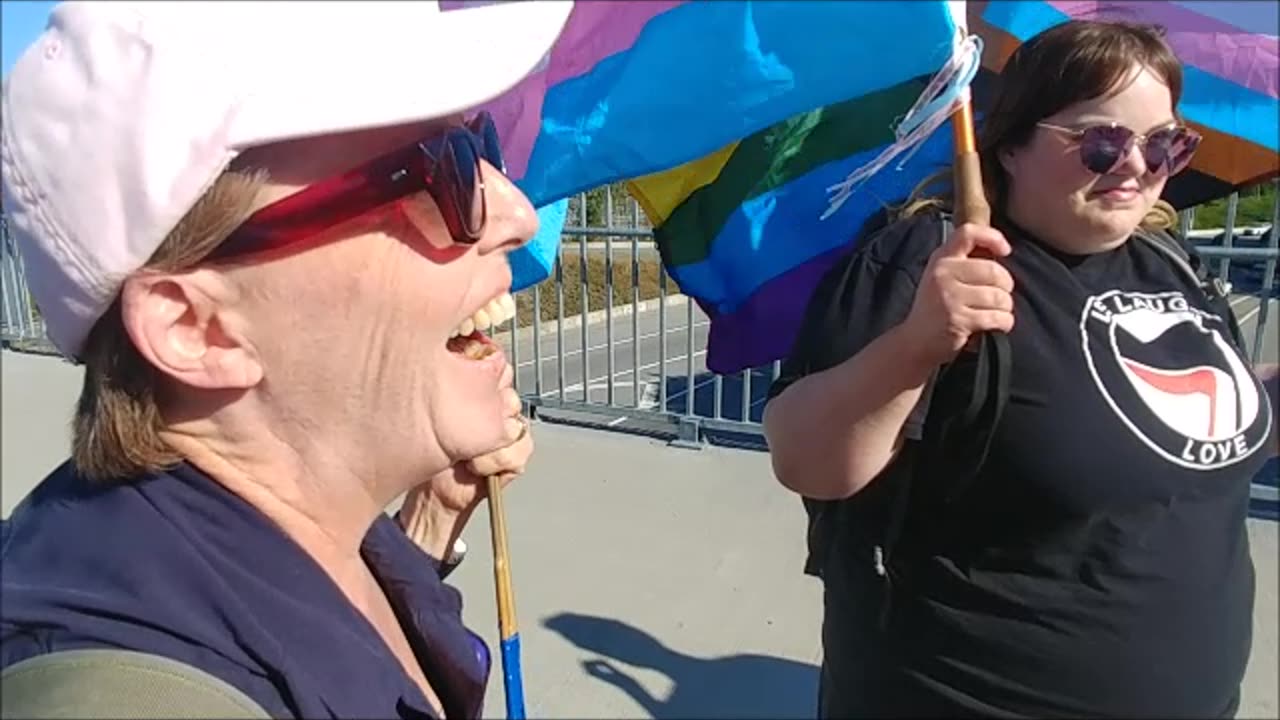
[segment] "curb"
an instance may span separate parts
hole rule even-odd
[[[572,316],[565,317],[562,323],[555,320],[540,321],[539,334],[543,336],[556,332],[558,327],[568,330],[577,329],[582,325],[583,317],[580,312]],[[633,306],[631,303],[613,306],[612,315],[614,319],[629,317],[635,312],[642,312],[659,308],[659,299],[641,301]],[[593,324],[606,320],[608,316],[608,309],[602,309],[588,312],[586,319],[587,324]],[[688,302],[688,297],[683,294],[667,295],[665,303],[667,307],[682,306]],[[533,324],[520,327],[520,331],[532,330]]]
[[[568,331],[579,329],[584,324],[581,312],[574,315],[565,317],[562,324],[555,319],[539,321],[539,339],[555,334],[559,328]],[[613,306],[612,313],[615,320],[629,317],[635,312],[642,312],[659,308],[659,298],[638,302],[634,307],[629,303]],[[585,320],[589,326],[606,321],[608,314],[607,308],[588,312]],[[491,335],[497,342],[510,344],[513,333],[509,323]],[[666,296],[665,306],[670,307],[681,307],[688,303],[688,296],[680,293]],[[517,333],[517,343],[525,343],[533,338],[533,324],[519,326]]]

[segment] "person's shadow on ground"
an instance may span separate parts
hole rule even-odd
[[[819,669],[813,665],[761,655],[737,655],[708,659],[689,656],[667,647],[645,632],[615,620],[570,613],[560,613],[543,624],[580,648],[635,666],[660,671],[671,680],[673,688],[667,698],[656,698],[634,678],[608,659],[591,659],[583,662],[584,670],[590,675],[627,693],[654,718],[811,718],[816,716],[817,692]]]

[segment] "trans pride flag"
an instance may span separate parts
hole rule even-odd
[[[509,174],[540,210],[542,229],[532,243],[512,255],[515,291],[544,280],[553,267],[568,198],[580,191],[665,170],[691,162],[766,129],[787,118],[851,98],[881,92],[911,78],[931,74],[950,57],[954,28],[947,2],[783,0],[760,1],[620,0],[578,0],[560,39],[539,68],[516,87],[484,106],[493,114],[503,139]],[[466,0],[441,0],[446,9],[466,7]],[[683,289],[706,303],[696,282]]]
[[[1167,40],[1184,65],[1184,86],[1180,112],[1204,138],[1190,169],[1171,182],[1165,199],[1181,209],[1227,195],[1235,190],[1276,176],[1280,169],[1280,17],[1280,3],[1248,0],[1142,0],[1125,2],[1089,0],[996,0],[971,4],[982,16],[977,22],[990,50],[986,67],[997,71],[1020,42],[1071,17],[1136,21],[1160,25],[1167,30]]]
[[[695,298],[711,319],[707,367],[723,374],[766,364],[787,355],[814,287],[824,272],[851,248],[863,223],[886,204],[900,202],[920,180],[949,165],[953,152],[950,122],[937,130],[905,164],[892,163],[873,176],[828,220],[818,220],[829,202],[828,188],[871,160],[894,140],[893,125],[916,101],[937,64],[911,62],[921,51],[901,32],[902,44],[870,65],[843,69],[882,80],[875,89],[789,117],[686,164],[630,181],[629,186],[649,215],[666,267],[683,291]],[[985,40],[983,67],[973,84],[977,122],[998,70],[1019,42],[1070,17],[1118,18],[1165,25],[1171,46],[1184,62],[1185,80],[1181,112],[1206,138],[1191,168],[1170,183],[1165,198],[1180,208],[1229,194],[1234,189],[1280,175],[1277,135],[1277,4],[1265,2],[1107,2],[996,0],[967,3],[967,27]]]

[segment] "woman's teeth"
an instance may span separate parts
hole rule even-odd
[[[452,337],[461,336],[468,336],[478,330],[483,332],[491,328],[496,328],[501,326],[516,314],[516,305],[512,296],[508,292],[503,294],[489,301],[487,305],[474,313],[471,317],[462,321],[454,331]]]

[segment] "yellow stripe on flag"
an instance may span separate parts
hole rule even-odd
[[[662,225],[676,208],[698,189],[714,181],[739,145],[736,141],[715,152],[671,169],[647,175],[628,181],[625,186],[647,215],[651,224],[656,227]]]

